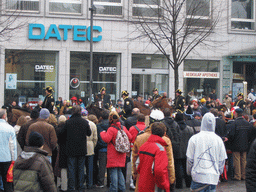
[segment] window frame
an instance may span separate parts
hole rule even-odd
[[[41,12],[42,8],[41,6],[42,4],[40,0],[17,0],[17,2],[26,1],[31,2],[29,1],[34,2],[32,1],[37,2],[39,3],[38,8],[40,9],[36,10],[27,10],[15,9],[11,9],[7,8],[7,1],[9,0],[5,0],[4,9],[6,13],[22,14],[27,14],[25,13],[29,14],[33,13],[38,14]]]
[[[98,5],[99,6],[117,6],[122,8],[122,14],[120,15],[116,15],[112,14],[114,15],[104,14],[96,14],[96,11],[94,14],[95,16],[110,17],[123,17],[124,15],[124,0],[120,0],[120,3],[112,2],[105,2],[97,1],[93,0],[95,1],[93,3],[97,10]]]
[[[214,0],[208,0],[210,1],[209,4],[209,14],[208,16],[192,15],[187,14],[187,0],[185,6],[185,11],[186,19],[191,20],[200,20],[207,21],[211,22],[212,18],[213,1]],[[200,25],[190,25],[190,27],[201,28],[205,28],[206,26],[204,25],[200,27]]]
[[[81,3],[71,2],[70,3],[73,4],[80,4],[81,6],[81,11],[80,13],[64,12],[51,12],[50,9],[50,3],[54,2],[65,3],[65,1],[67,1],[67,3],[69,3],[68,1],[69,0],[47,0],[46,5],[46,15],[51,16],[56,16],[60,15],[67,16],[82,16],[83,14],[84,4],[84,0],[78,0],[76,1]]]
[[[140,15],[139,16],[133,15],[133,8],[140,8],[155,9],[161,9],[162,2],[163,1],[159,0],[159,5],[142,4],[136,4],[135,5],[134,0],[132,0],[131,5],[132,3],[131,14],[133,18],[138,18],[142,17],[151,19],[158,18],[154,16],[151,16],[153,17]]]
[[[252,14],[253,18],[251,19],[236,18],[232,18],[232,0],[229,0],[229,19],[230,17],[229,23],[229,27],[231,31],[248,32],[256,32],[256,18],[255,20],[256,16],[255,14],[256,9],[255,5],[256,1],[255,0],[251,0],[253,1],[253,16]],[[232,22],[243,22],[250,23],[254,24],[254,28],[252,29],[245,29],[233,28],[232,26]]]

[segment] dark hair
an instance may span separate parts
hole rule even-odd
[[[31,118],[33,119],[37,119],[39,116],[39,110],[37,109],[33,109],[30,115]]]
[[[137,120],[140,122],[145,122],[145,115],[141,113],[137,116]]]
[[[109,118],[109,111],[108,110],[103,110],[101,113],[102,120],[103,118],[104,120]]]
[[[171,114],[171,110],[169,108],[165,108],[163,112],[165,117],[169,117]]]
[[[76,105],[72,107],[72,114],[76,114],[80,115],[81,113],[81,107],[78,105]]]
[[[153,123],[151,127],[151,131],[153,135],[157,135],[161,137],[163,137],[166,131],[166,127],[164,123],[158,122],[154,122],[156,123]]]
[[[256,119],[256,113],[254,113],[253,116],[254,119]]]
[[[215,108],[211,108],[210,111],[216,118],[218,115],[218,110]]]

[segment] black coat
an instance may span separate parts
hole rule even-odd
[[[54,98],[52,94],[50,94],[46,96],[43,102],[42,107],[42,108],[46,108],[51,112],[49,113],[54,113],[53,110],[53,109],[55,102]]]
[[[255,192],[256,186],[256,154],[256,141],[255,139],[251,146],[250,150],[247,156],[246,173],[246,186],[247,192]]]
[[[175,106],[176,111],[179,111],[183,113],[185,109],[184,108],[185,102],[186,104],[185,98],[181,95],[180,95],[176,97],[175,100],[174,104]]]
[[[227,136],[227,133],[226,122],[222,119],[218,117],[217,119],[216,117],[216,122],[215,133],[222,138]]]
[[[109,120],[107,119],[102,120],[98,125],[97,123],[97,131],[98,139],[97,144],[95,150],[99,150],[105,148],[107,151],[107,143],[104,142],[101,137],[100,134],[103,131],[107,131],[107,130],[109,127]]]
[[[91,134],[91,130],[87,120],[83,119],[81,115],[75,114],[71,116],[69,120],[67,120],[63,128],[60,132],[60,137],[66,137],[66,147],[65,154],[68,156],[66,157],[85,156],[87,153],[87,140],[86,136],[90,136]]]
[[[62,168],[67,168],[67,157],[65,153],[66,149],[66,134],[62,134],[62,135],[60,134],[62,130],[64,127],[65,123],[62,123],[58,125],[56,129],[57,138],[58,138],[59,154],[59,167]]]
[[[125,98],[124,99],[124,105],[123,110],[118,114],[120,115],[124,118],[122,119],[126,119],[132,115],[132,111],[134,107],[134,104],[132,99],[128,97],[127,97]]]
[[[129,117],[124,121],[125,125],[125,128],[126,126],[127,130],[131,129],[129,128],[137,124],[137,117],[139,116],[135,115],[133,115]]]
[[[172,143],[173,153],[175,159],[180,157],[180,150],[181,135],[179,126],[177,122],[171,117],[165,117],[162,122],[164,123],[167,129],[166,134],[170,139]]]
[[[111,99],[110,95],[106,94],[103,95],[99,94],[98,95],[98,103],[100,101],[104,102],[102,104],[102,108],[105,108],[103,107],[108,106],[108,109],[111,105]]]
[[[175,159],[186,159],[186,153],[189,139],[194,135],[194,131],[192,127],[187,125],[183,120],[177,122],[179,126],[180,130],[180,134],[181,140],[180,144],[179,153],[180,156],[177,158]]]
[[[246,121],[243,117],[239,117],[235,119],[235,121],[230,124],[230,131],[228,134],[228,139],[230,143],[230,147],[232,151],[237,152],[244,152],[248,150],[249,144],[249,131],[250,125],[248,121]]]
[[[185,122],[186,124],[194,129],[194,133],[196,133],[200,132],[201,128],[201,122],[199,120],[195,119],[189,119],[191,120],[186,120]]]

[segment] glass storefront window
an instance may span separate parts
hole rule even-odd
[[[156,55],[138,54],[132,54],[132,68],[143,68],[160,69],[168,69],[168,63],[166,57],[162,55]]]
[[[138,95],[142,95],[146,101],[147,98],[148,100],[148,96],[153,94],[152,91],[154,88],[158,88],[159,92],[159,94],[162,94],[164,92],[168,92],[168,79],[169,81],[168,75],[164,74],[148,74],[144,75],[140,74],[133,74],[132,77],[132,89],[133,93],[132,97],[137,97]]]
[[[14,100],[21,106],[23,103],[30,102],[31,106],[40,100],[43,100],[45,95],[45,91],[43,88],[47,86],[52,86],[55,91],[55,94],[57,94],[56,86],[57,60],[57,52],[45,51],[38,51],[16,50],[6,50],[5,59],[5,104],[10,103]]]
[[[117,80],[119,83],[120,73],[120,68],[121,56],[120,54],[104,53],[94,53],[93,58],[93,85],[92,92],[94,96],[98,94],[99,90],[103,87],[107,88],[106,89],[106,93],[110,95],[113,103],[117,100],[116,95],[118,89],[117,86]],[[80,98],[87,104],[89,96],[90,67],[90,54],[82,52],[71,52],[70,59],[70,98],[75,96],[79,99]]]
[[[184,71],[196,71],[213,72],[219,72],[219,63],[220,63],[219,61],[205,60],[185,60],[184,63]]]
[[[219,95],[219,78],[214,78],[206,77],[207,76],[200,78],[184,78],[184,95],[189,95],[195,98],[200,99],[204,96],[209,96],[209,95],[214,88],[216,90],[216,94]],[[196,73],[199,72],[214,72],[211,74],[215,74],[219,72],[219,69],[220,61],[204,60],[185,60],[184,63],[184,71],[192,71]]]

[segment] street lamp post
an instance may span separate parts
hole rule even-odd
[[[89,89],[90,87],[89,92],[89,105],[93,104],[92,103],[92,95],[93,79],[92,75],[93,61],[93,13],[95,10],[94,3],[93,5],[93,0],[91,0],[91,8],[89,8],[89,11],[91,11],[90,24],[90,76]]]

